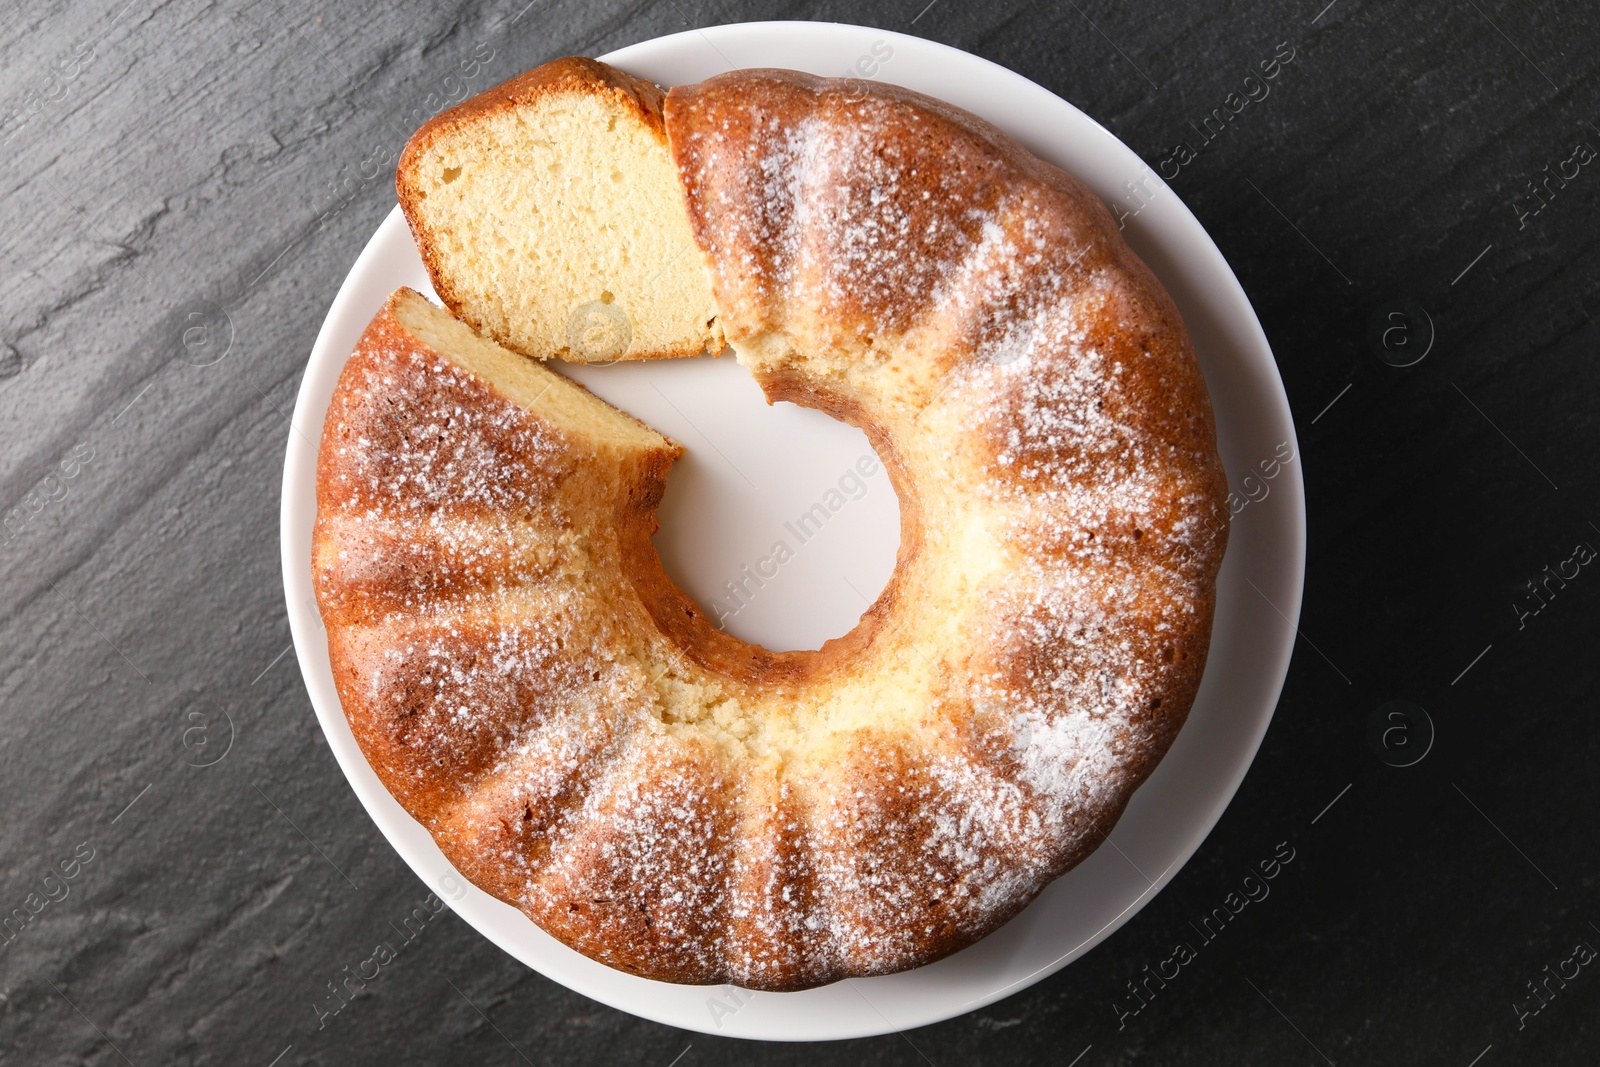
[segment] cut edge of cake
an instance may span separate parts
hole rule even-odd
[[[598,449],[613,449],[624,454],[667,454],[674,458],[682,454],[681,446],[562,375],[475,332],[466,324],[413,290],[403,287],[390,295],[385,309],[402,329],[428,349],[485,382],[488,386],[575,442],[586,442]]]

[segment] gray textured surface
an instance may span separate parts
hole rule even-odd
[[[1596,14],[1586,3],[1259,1],[1194,6],[1097,0],[989,8],[950,1],[873,4],[467,4],[441,10],[140,1],[9,12],[0,32],[0,160],[7,283],[0,296],[0,509],[7,512],[0,625],[0,910],[39,910],[0,943],[0,1063],[647,1063],[901,1063],[1082,1063],[1593,1063],[1600,1054],[1600,974],[1583,968],[1535,1015],[1528,983],[1600,936],[1595,638],[1600,576],[1586,566],[1534,616],[1524,584],[1600,538],[1596,475],[1598,161],[1586,165],[1534,216],[1524,183],[1600,142]],[[525,970],[447,913],[429,922],[356,1000],[318,1026],[327,983],[371,953],[426,894],[372,827],[321,742],[288,645],[278,568],[277,509],[287,417],[312,340],[340,280],[393,199],[389,167],[405,135],[457,85],[443,79],[477,56],[476,90],[559,54],[600,52],[695,25],[769,18],[837,19],[920,33],[1006,64],[1081,106],[1156,166],[1283,41],[1297,58],[1172,181],[1235,266],[1275,346],[1301,430],[1311,516],[1311,564],[1301,642],[1278,715],[1251,776],[1209,842],[1166,891],[1109,942],[1057,976],[983,1012],[909,1034],[814,1048],[752,1045],[677,1032],[598,1006]],[[1125,987],[1286,839],[1297,859],[1192,965],[1119,1030]],[[1426,705],[1439,734],[1426,760],[1406,770],[1383,766],[1365,741],[1370,712],[1391,697]],[[1377,361],[1365,338],[1374,310],[1401,297],[1426,307],[1439,337],[1426,361],[1402,371]]]

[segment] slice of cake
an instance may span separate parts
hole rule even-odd
[[[668,149],[662,116],[662,92],[654,85],[580,56],[544,65],[440,114],[415,133],[401,156],[397,176],[398,197],[438,294],[458,318],[510,348],[541,359],[553,356],[583,362],[714,354],[723,347],[716,308],[701,255],[692,238],[678,174]]]

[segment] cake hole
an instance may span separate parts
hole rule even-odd
[[[893,571],[900,542],[900,507],[887,472],[862,432],[819,411],[784,402],[769,406],[753,377],[728,354],[722,357],[622,362],[604,368],[565,364],[559,370],[686,447],[669,474],[653,542],[668,577],[691,599],[710,626],[773,651],[811,650],[852,630],[885,587]]]
[[[452,183],[460,176],[462,167],[445,167],[442,174],[442,181],[446,184]]]
[[[600,302],[604,304],[609,304],[614,302],[615,296],[609,291],[602,291],[600,295]]]

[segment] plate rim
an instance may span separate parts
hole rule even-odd
[[[384,802],[425,835],[381,785],[355,743],[335,695],[329,708],[322,685],[333,679],[315,676],[317,644],[325,659],[326,639],[310,595],[310,553],[295,551],[302,530],[309,526],[302,504],[313,488],[317,446],[299,430],[316,404],[312,371],[332,357],[342,365],[349,352],[329,354],[339,321],[356,300],[355,290],[382,252],[387,229],[406,226],[397,205],[386,215],[344,278],[318,332],[299,387],[286,451],[280,510],[280,547],[291,636],[309,699],[340,770],[385,840],[427,885],[492,944],[552,981],[617,1009],[661,1023],[718,1036],[787,1041],[836,1040],[892,1033],[942,1021],[983,1007],[1042,980],[1081,957],[1125,925],[1176,876],[1209,837],[1247,775],[1276,712],[1291,660],[1304,596],[1307,527],[1300,445],[1286,391],[1268,340],[1235,272],[1191,211],[1157,175],[1156,182],[1185,230],[1189,253],[1221,265],[1208,301],[1229,298],[1228,322],[1248,335],[1265,362],[1252,384],[1271,393],[1296,459],[1284,468],[1288,513],[1277,516],[1293,555],[1284,561],[1290,603],[1273,605],[1284,620],[1278,647],[1265,653],[1260,676],[1265,682],[1258,727],[1246,745],[1241,745],[1227,786],[1165,870],[1099,930],[1049,963],[997,984],[978,995],[932,1005],[896,1026],[868,1000],[882,1024],[842,1024],[818,1031],[818,1020],[759,1028],[710,1026],[704,1019],[654,1006],[648,988],[716,990],[730,987],[686,987],[639,978],[595,963],[551,938],[557,948],[606,973],[598,976],[583,965],[559,967],[550,958],[533,963],[490,930],[496,908],[518,913],[455,875],[434,873],[441,867],[454,871],[428,838],[436,856],[418,855]],[[894,47],[921,50],[999,85],[1008,100],[1031,96],[1099,132],[1113,153],[1124,153],[1148,171],[1141,157],[1098,122],[1067,101],[1020,74],[984,58],[941,43],[890,30],[838,22],[769,20],[690,29],[640,42],[598,57],[623,69],[654,54],[696,43],[708,44],[727,62],[717,43],[733,44],[741,35],[805,35],[813,45],[826,33],[868,34],[891,41]],[[844,981],[865,999],[863,988],[928,969],[920,968],[902,974]],[[804,993],[758,995],[764,997],[804,998]],[[623,996],[617,990],[637,987],[640,996]],[[473,895],[484,897],[493,907],[485,909]],[[313,420],[320,426],[326,403]]]

